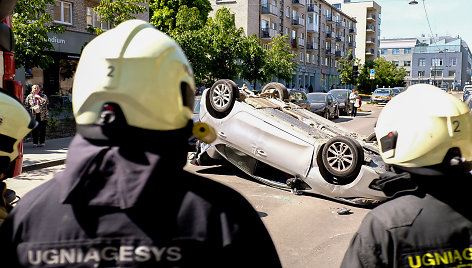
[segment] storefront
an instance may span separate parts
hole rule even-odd
[[[34,68],[25,70],[26,69],[21,69],[17,70],[17,79],[23,82],[26,90],[30,89],[31,85],[38,84],[42,86],[46,95],[69,95],[72,91],[73,79],[80,56],[82,50],[85,45],[93,39],[96,35],[81,32],[67,31],[62,34],[49,34],[49,40],[54,47],[54,51],[45,52],[53,57],[54,61],[47,69]],[[26,96],[29,92],[25,92]]]

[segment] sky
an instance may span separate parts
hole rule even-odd
[[[455,37],[459,35],[467,44],[472,50],[472,0],[417,0],[418,5],[409,5],[410,0],[373,0],[381,6],[381,24],[380,28],[381,32],[380,38],[398,38],[419,37],[423,34],[427,37],[431,36],[431,32],[435,36],[440,36],[449,35]],[[431,27],[431,31],[428,25],[426,15],[427,13]],[[351,2],[360,2],[366,0],[351,0]]]

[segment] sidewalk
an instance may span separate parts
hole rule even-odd
[[[66,137],[68,138],[63,138],[46,140],[46,147],[41,147],[33,148],[33,142],[28,142],[24,143],[23,154],[23,167],[22,171],[25,172],[48,167],[64,164],[69,145],[73,137]]]

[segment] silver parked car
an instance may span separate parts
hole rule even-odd
[[[217,134],[216,140],[209,145],[202,145],[203,150],[199,150],[198,155],[208,157],[216,154],[224,158],[249,175],[263,183],[278,188],[293,191],[297,193],[313,193],[345,202],[363,205],[377,204],[387,197],[374,185],[380,174],[385,172],[385,166],[375,145],[367,142],[358,134],[343,128],[330,121],[288,101],[287,89],[280,83],[270,83],[257,95],[250,91],[238,88],[236,84],[230,80],[219,80],[210,88],[203,92],[200,107],[200,120],[212,126]]]
[[[352,92],[352,90],[348,89],[332,89],[327,93],[330,93],[338,100],[339,104],[339,110],[341,114],[347,115],[351,113],[351,107],[349,103],[349,97]]]

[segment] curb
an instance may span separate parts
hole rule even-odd
[[[60,165],[65,164],[65,158],[61,159],[52,160],[38,163],[36,163],[22,166],[22,173],[45,168],[56,166]]]

